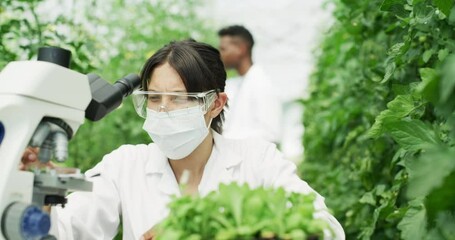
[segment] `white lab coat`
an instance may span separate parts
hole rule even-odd
[[[225,122],[223,125],[223,135],[230,138],[258,137],[270,142],[279,143],[282,136],[282,103],[277,93],[273,92],[272,85],[270,80],[260,66],[254,64],[245,75],[227,80],[225,90],[228,97],[228,103],[229,107],[225,108]]]
[[[89,240],[112,239],[116,234],[120,215],[123,221],[123,239],[138,239],[148,230],[167,216],[169,212],[166,206],[169,202],[173,194],[180,195],[179,187],[167,159],[154,143],[147,145],[125,145],[105,156],[102,161],[92,169],[86,172],[86,177],[93,182],[93,192],[76,192],[68,195],[68,203],[65,208],[54,207],[51,212],[52,225],[51,233],[59,239],[80,239]],[[266,186],[283,187],[287,190],[306,193],[315,191],[296,175],[296,166],[291,162],[283,159],[280,153],[273,144],[258,140],[239,140],[227,139],[212,131],[214,138],[214,149],[205,167],[203,176],[198,188],[201,195],[205,195],[212,190],[216,190],[219,184],[232,182],[247,183],[252,187]],[[323,199],[320,195],[314,205],[321,211],[316,216],[328,221],[336,233],[337,238],[331,237],[328,239],[344,239],[344,232],[337,220],[327,212]]]

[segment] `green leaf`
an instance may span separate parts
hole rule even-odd
[[[416,5],[421,2],[426,1],[424,0],[413,0],[412,3],[412,5]]]
[[[431,68],[420,68],[419,71],[422,80],[416,88],[417,92],[422,94],[423,98],[435,104],[438,103],[439,99],[439,78],[438,74],[436,70]]]
[[[442,61],[449,55],[449,50],[446,48],[439,50],[438,53],[438,58],[441,62]]]
[[[406,116],[413,110],[414,110],[414,102],[411,95],[399,95],[393,100],[387,104],[388,109],[391,110],[393,115],[400,118]]]
[[[436,226],[440,233],[444,239],[450,239],[454,237],[455,235],[455,218],[453,214],[448,211],[444,211],[446,212],[439,213],[436,220]]]
[[[409,187],[407,193],[410,198],[428,195],[432,190],[440,186],[448,175],[455,170],[455,160],[454,162],[455,151],[444,148],[437,148],[428,151],[416,160],[407,162],[406,165],[409,175]]]
[[[450,14],[448,20],[451,25],[454,25],[455,23],[455,7],[453,7],[450,12]]]
[[[434,52],[434,49],[429,49],[425,51],[422,56],[422,59],[426,64],[432,56]]]
[[[426,224],[426,211],[422,204],[422,206],[414,207],[409,208],[401,222],[398,224],[398,228],[401,232],[401,238],[405,240],[415,240],[422,239],[425,234]]]
[[[433,0],[433,4],[437,6],[446,16],[449,16],[451,10],[454,4],[454,1],[452,0]]]
[[[373,206],[374,206],[376,205],[376,201],[374,197],[372,192],[368,192],[366,193],[365,193],[359,201],[359,202],[369,204]]]
[[[403,54],[407,47],[407,46],[404,42],[400,42],[393,45],[388,51],[388,55],[392,57],[395,57]]]
[[[449,199],[451,200],[455,199],[455,189],[453,185],[455,181],[455,171],[452,171],[448,176],[444,178],[443,183],[439,186],[434,188],[425,198],[425,206],[427,210],[427,215],[428,221],[433,222],[437,217],[437,213],[443,212],[447,210],[455,210],[455,201],[448,201]]]
[[[391,12],[396,15],[400,17],[406,17],[408,14],[409,13],[405,10],[404,5],[406,4],[406,0],[384,0],[380,8],[381,11],[386,11]]]
[[[443,75],[441,80],[440,89],[440,101],[441,103],[445,103],[453,93],[455,89],[455,55],[450,55],[444,64],[443,71]],[[448,103],[446,104],[450,104],[452,103]]]
[[[386,70],[385,74],[383,78],[380,83],[384,83],[388,81],[389,81],[389,80],[392,76],[395,71],[396,67],[396,63],[394,62],[391,63],[387,65],[385,70]]]
[[[406,213],[407,209],[405,208],[400,208],[398,209],[397,209],[392,212],[388,215],[387,214],[386,221],[394,221],[398,219],[402,219]]]
[[[391,121],[395,121],[407,116],[415,109],[414,102],[411,95],[399,95],[393,100],[387,104],[388,109],[383,111],[376,117],[375,122],[366,135],[369,137],[377,137],[381,136],[384,132],[384,124]]]
[[[386,123],[386,127],[393,139],[403,148],[407,150],[413,151],[418,150],[425,149],[439,143],[439,140],[431,126],[430,126],[419,120],[411,119],[413,120],[405,120],[389,122]]]
[[[435,9],[430,5],[425,3],[421,3],[423,4],[418,4],[413,6],[414,19],[417,23],[421,24],[426,25],[430,22],[431,22],[435,13]]]
[[[427,83],[430,82],[437,77],[437,73],[435,69],[429,68],[422,68],[418,70],[421,76],[423,82]]]

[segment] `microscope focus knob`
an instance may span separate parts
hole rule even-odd
[[[2,228],[3,232],[7,239],[39,239],[45,236],[47,236],[50,228],[50,219],[49,215],[36,206],[17,202],[12,204],[8,207],[4,213],[3,218],[3,224]]]

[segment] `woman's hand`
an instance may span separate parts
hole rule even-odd
[[[19,169],[22,170],[26,170],[32,167],[49,167],[53,168],[53,164],[51,162],[45,163],[41,163],[38,159],[39,148],[27,147],[24,152],[22,156],[20,166],[19,164]]]

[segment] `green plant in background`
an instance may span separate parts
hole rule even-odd
[[[453,185],[455,178],[455,104],[455,55],[455,8],[452,0],[384,0],[378,1],[336,0],[334,12],[335,23],[328,33],[318,54],[317,68],[311,79],[311,97],[303,101],[305,108],[304,118],[305,132],[304,138],[305,158],[300,168],[303,177],[307,180],[326,197],[328,206],[334,210],[345,229],[348,239],[454,239],[455,219],[455,189]]]
[[[0,70],[9,62],[17,60],[27,60],[36,57],[39,47],[46,46],[56,46],[68,49],[72,52],[72,61],[71,68],[77,71],[84,72],[89,72],[94,70],[99,63],[99,59],[92,56],[93,48],[97,40],[81,25],[77,23],[67,16],[59,15],[55,20],[44,19],[38,11],[38,8],[44,4],[45,0],[30,0],[24,1],[5,0],[0,2]],[[67,33],[66,29],[72,29]]]
[[[214,191],[203,197],[184,196],[179,198],[175,197],[169,205],[171,214],[157,226],[157,239],[177,239],[193,240],[216,239],[221,240],[244,239],[302,239],[322,237],[324,229],[328,228],[327,223],[322,220],[313,218],[315,194],[310,194],[286,193],[283,188],[273,189],[262,188],[250,189],[247,184],[241,185],[232,183],[227,185],[221,184],[218,191]]]

